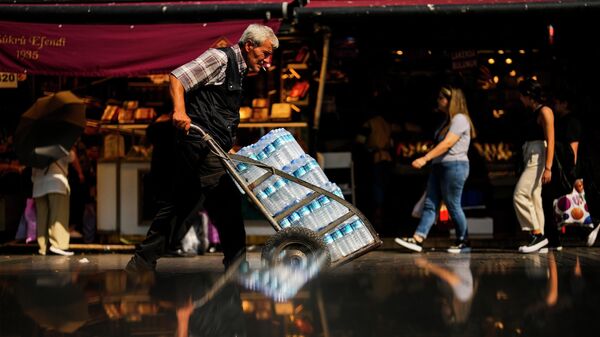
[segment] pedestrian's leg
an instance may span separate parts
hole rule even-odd
[[[431,228],[435,222],[439,211],[441,196],[439,174],[441,169],[438,164],[434,166],[428,180],[427,187],[427,191],[422,214],[420,221],[414,233],[425,240]]]
[[[513,196],[513,202],[517,218],[521,226],[522,230],[529,231],[537,230],[542,231],[543,227],[540,226],[540,221],[539,217],[541,217],[543,223],[543,214],[539,215],[542,211],[541,202],[541,174],[544,167],[537,164],[539,154],[524,153],[525,155],[534,156],[537,158],[529,158],[526,162],[526,166],[517,183]],[[539,192],[539,196],[535,195]],[[540,209],[538,212],[538,206]]]
[[[48,194],[49,206],[49,213],[48,234],[50,245],[61,250],[68,250],[70,238],[69,229],[69,195],[54,193]]]
[[[36,210],[37,234],[37,240],[39,247],[39,254],[46,255],[48,247],[48,195],[43,195],[45,196],[35,198]]]
[[[469,163],[465,161],[459,161],[461,162],[443,163],[441,164],[444,169],[443,175],[441,181],[441,188],[442,198],[445,202],[451,217],[456,227],[456,236],[458,241],[463,241],[468,239],[468,230],[466,217],[461,204],[462,198],[462,194],[466,180],[469,174]]]

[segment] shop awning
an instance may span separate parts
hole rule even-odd
[[[292,0],[215,0],[173,1],[152,0],[148,1],[122,0],[0,0],[0,20],[33,22],[76,23],[171,23],[258,19],[285,18],[288,14],[288,7],[297,6]]]
[[[373,1],[361,0],[312,0],[304,7],[296,9],[296,15],[299,20],[311,18],[328,19],[326,18],[360,17],[366,18],[375,17],[396,16],[400,14],[430,14],[469,13],[496,13],[501,12],[562,10],[567,9],[579,9],[583,10],[600,7],[600,1],[596,0],[589,1],[569,0],[558,1],[554,0],[377,0]]]
[[[186,24],[133,24],[129,25],[32,23],[0,21],[0,72],[54,75],[99,77],[108,76],[127,76],[169,72],[178,66],[195,58],[210,47],[218,46],[224,43],[236,43],[247,26],[257,20],[227,20],[229,21]],[[277,31],[280,24],[279,20],[270,20],[265,23]],[[258,20],[262,24],[266,21]]]

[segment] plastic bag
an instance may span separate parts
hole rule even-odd
[[[421,218],[423,210],[426,197],[426,190],[414,206],[411,215],[415,218]]]
[[[593,223],[589,213],[585,197],[585,193],[583,187],[583,183],[581,180],[577,180],[574,185],[572,192],[554,200],[553,204],[555,213],[556,221],[555,221],[559,229],[567,225],[593,228]]]

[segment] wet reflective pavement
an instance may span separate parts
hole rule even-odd
[[[599,336],[597,322],[600,317],[600,248],[568,248],[560,252],[524,255],[505,250],[488,250],[461,255],[451,255],[444,252],[413,254],[397,250],[380,250],[370,253],[334,270],[318,272],[318,260],[295,270],[269,269],[261,266],[259,253],[249,253],[250,269],[234,273],[224,274],[219,254],[190,258],[166,258],[159,260],[158,273],[130,275],[122,270],[130,256],[117,254],[61,256],[0,256],[0,336],[177,336],[176,332],[192,336],[468,336]]]

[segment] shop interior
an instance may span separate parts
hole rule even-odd
[[[372,115],[381,114],[393,125],[391,153],[394,159],[382,212],[374,225],[382,237],[411,233],[417,221],[411,217],[411,209],[423,192],[428,171],[411,169],[410,162],[433,146],[432,136],[442,117],[435,112],[435,99],[442,83],[464,87],[472,118],[479,134],[470,147],[471,173],[464,193],[463,204],[473,225],[472,234],[490,237],[514,236],[518,229],[511,203],[515,166],[518,155],[518,135],[515,131],[521,109],[515,90],[518,80],[534,75],[552,92],[568,91],[576,96],[577,113],[583,115],[590,109],[599,52],[598,46],[574,43],[581,31],[598,31],[588,20],[576,20],[576,14],[515,16],[510,19],[500,14],[471,16],[449,15],[445,17],[420,15],[399,18],[319,21],[299,24],[283,23],[279,34],[281,43],[268,70],[247,80],[236,147],[248,145],[273,128],[287,128],[306,151],[323,163],[324,153],[350,153],[352,160],[340,170],[325,171],[371,220],[377,207],[372,204],[372,180],[369,150],[355,141],[362,126]],[[12,240],[30,188],[28,169],[16,163],[11,142],[20,115],[41,95],[61,90],[72,90],[86,100],[88,125],[78,145],[80,160],[86,168],[86,183],[81,189],[72,223],[79,228],[87,221],[95,224],[96,234],[86,239],[92,242],[110,241],[109,233],[142,238],[153,215],[152,202],[144,182],[149,166],[152,151],[145,137],[145,130],[157,117],[170,111],[167,73],[138,77],[96,78],[60,76],[20,75],[18,89],[0,89],[0,134],[1,186],[0,229],[3,241]],[[441,217],[439,225],[431,235],[447,235],[451,225]],[[247,204],[245,213],[249,221],[260,221],[260,213]]]

